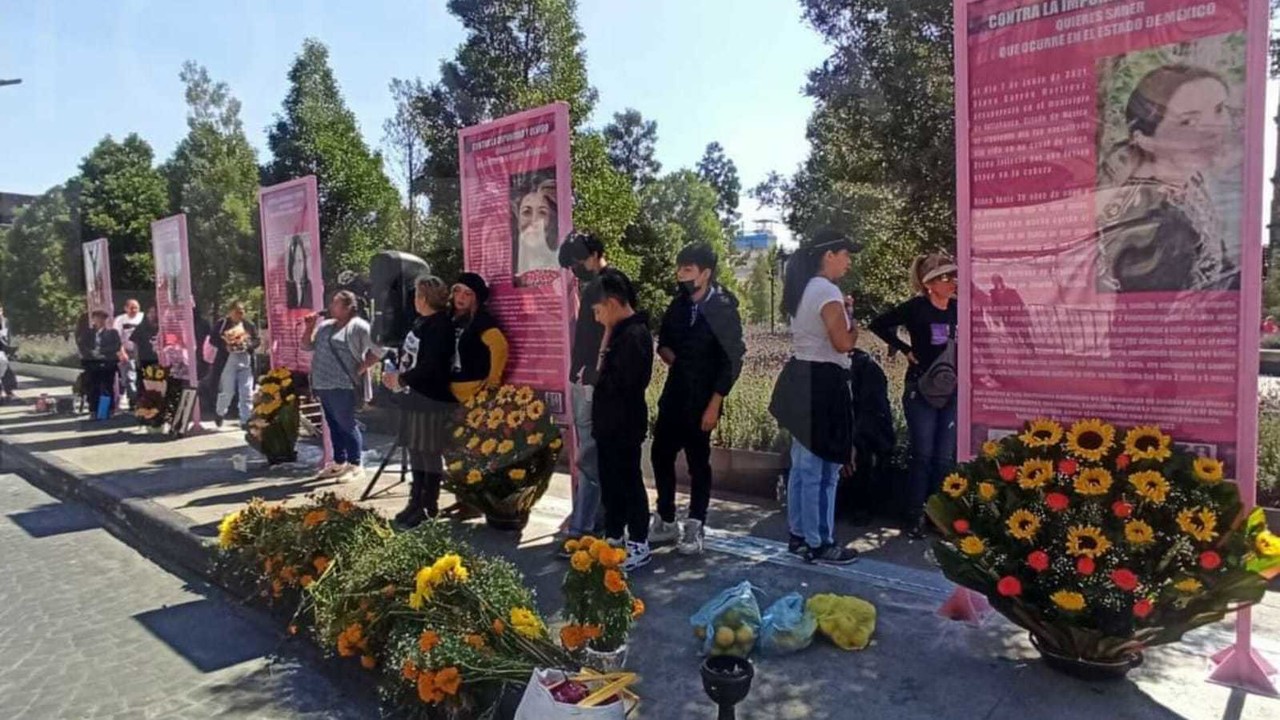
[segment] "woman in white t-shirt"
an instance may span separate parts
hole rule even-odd
[[[835,283],[850,269],[850,253],[858,250],[855,244],[837,231],[823,230],[801,247],[787,264],[782,301],[784,311],[791,319],[793,354],[778,379],[770,406],[771,413],[793,436],[788,492],[789,551],[813,563],[843,565],[856,561],[857,552],[837,544],[834,537],[835,496],[841,467],[850,461],[853,447],[852,397],[849,382],[850,354],[858,336],[849,312],[852,302]]]

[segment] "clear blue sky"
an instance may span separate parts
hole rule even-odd
[[[394,111],[387,87],[391,77],[435,78],[440,59],[451,56],[464,35],[442,0],[395,0],[256,2],[248,0],[197,3],[132,0],[51,0],[10,4],[0,15],[0,78],[22,77],[22,86],[0,88],[0,190],[36,194],[73,175],[80,160],[106,133],[120,137],[134,130],[151,143],[162,161],[186,132],[185,105],[177,72],[187,58],[205,65],[215,79],[226,81],[243,104],[242,118],[262,161],[267,157],[265,129],[279,109],[287,88],[286,71],[305,37],[314,36],[329,45],[334,72],[368,142],[380,147],[383,121]],[[631,105],[659,123],[658,157],[667,170],[694,164],[710,140],[722,142],[749,188],[772,169],[791,171],[807,152],[803,129],[812,105],[801,93],[807,71],[821,62],[828,50],[801,20],[797,0],[580,0],[579,17],[585,33],[590,79],[601,93],[593,124],[604,125],[615,112]],[[758,217],[753,203],[743,203],[747,221]]]

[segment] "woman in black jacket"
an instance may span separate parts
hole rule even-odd
[[[401,439],[409,453],[412,470],[412,482],[408,504],[395,518],[398,525],[411,528],[439,514],[439,493],[444,470],[442,455],[449,441],[449,433],[457,403],[450,386],[450,365],[454,343],[454,328],[448,312],[450,289],[439,277],[425,276],[416,280],[414,302],[419,317],[404,342],[400,355],[397,371],[384,373],[383,382],[388,389],[403,394],[402,409],[403,435]]]
[[[77,337],[77,345],[81,352],[82,362],[85,371],[83,388],[91,415],[98,415],[100,419],[108,419],[114,410],[115,386],[117,374],[117,358],[122,346],[121,336],[110,324],[110,316],[104,309],[94,309],[90,316],[90,325],[84,328]],[[108,399],[105,416],[99,415],[100,406],[103,398]]]
[[[141,396],[143,389],[144,372],[147,368],[159,365],[159,359],[156,341],[159,335],[159,323],[158,312],[155,306],[151,306],[147,310],[142,321],[134,330],[131,339],[136,349],[138,368],[136,393]]]

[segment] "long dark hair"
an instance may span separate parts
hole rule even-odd
[[[787,316],[794,318],[798,310],[805,290],[809,282],[820,270],[824,253],[810,248],[799,248],[787,262],[784,271],[784,281],[782,297],[782,309]]]
[[[1112,183],[1120,184],[1128,180],[1141,164],[1155,160],[1150,153],[1134,142],[1135,133],[1151,137],[1163,122],[1168,110],[1168,104],[1176,92],[1188,83],[1208,79],[1215,80],[1229,90],[1227,82],[1220,74],[1206,68],[1183,64],[1173,64],[1158,67],[1150,71],[1139,80],[1131,93],[1125,108],[1126,138],[1115,143],[1107,150],[1101,171]]]

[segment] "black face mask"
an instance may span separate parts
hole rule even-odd
[[[573,273],[580,281],[589,282],[596,278],[596,273],[587,268],[582,264],[575,264],[573,267]]]
[[[687,280],[685,281],[678,281],[678,286],[679,292],[687,296],[691,296],[698,290],[695,280]]]

